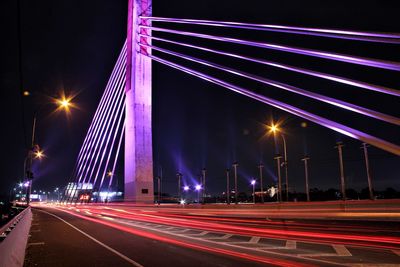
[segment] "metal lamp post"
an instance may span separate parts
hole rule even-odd
[[[372,178],[369,161],[368,150],[368,144],[364,143],[363,142],[362,147],[364,152],[364,156],[366,168],[366,172],[367,176],[369,193],[369,198],[372,200],[374,200],[374,197],[372,183]]]
[[[206,194],[206,168],[203,168],[202,171],[202,180],[203,196],[203,204],[205,204]]]
[[[237,176],[237,172],[238,162],[234,162],[232,166],[233,166],[234,170],[234,179],[235,195],[235,204],[238,204],[238,191]]]
[[[305,187],[307,199],[307,201],[310,201],[309,184],[309,178],[308,174],[309,176],[308,169],[308,160],[310,160],[311,159],[307,156],[303,156],[305,157],[301,159],[304,163],[305,177]]]
[[[230,170],[228,169],[226,169],[226,193],[227,201],[227,205],[230,205],[230,174],[229,176]]]
[[[278,155],[273,158],[277,161],[277,166],[278,184],[278,191],[277,198],[278,202],[282,202],[282,189],[281,172],[281,162],[282,156],[280,155]]]
[[[182,174],[178,172],[176,175],[178,179],[178,202],[181,198],[181,182]]]
[[[264,197],[263,182],[262,170],[264,166],[261,162],[258,166],[259,170],[260,183],[261,197],[261,203],[264,203]]]
[[[255,204],[255,188],[256,180],[253,179],[251,182],[252,187],[253,191],[253,204]]]
[[[283,140],[284,153],[284,157],[285,175],[285,185],[286,197],[286,201],[289,201],[289,193],[288,176],[288,163],[287,152],[287,148],[285,136],[281,133],[282,140]]]
[[[343,158],[343,154],[342,150],[343,146],[344,146],[342,142],[337,142],[335,148],[339,149],[338,150],[339,159],[340,175],[341,190],[342,196],[342,198],[345,202],[346,198],[346,191],[345,178],[344,169]]]

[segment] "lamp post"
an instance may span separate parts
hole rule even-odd
[[[303,156],[305,157],[301,159],[304,163],[305,177],[305,187],[307,199],[307,201],[310,201],[309,186],[308,168],[308,160],[311,159],[307,156]]]
[[[275,159],[277,163],[277,167],[278,183],[278,189],[277,200],[278,202],[282,202],[282,188],[281,182],[282,184],[281,177],[281,162],[282,156],[278,154],[273,158]]]
[[[161,201],[161,178],[162,177],[158,176],[155,178],[157,179],[158,191],[158,195],[157,199],[158,201],[158,205],[160,205]]]
[[[227,205],[230,205],[230,174],[229,176],[230,170],[228,169],[226,169],[226,193],[227,201]]]
[[[253,179],[251,182],[252,187],[253,191],[253,204],[255,204],[255,188],[256,180]]]
[[[234,162],[232,166],[233,166],[234,170],[234,179],[235,195],[235,204],[238,204],[238,193],[237,178],[237,172],[238,162]]]
[[[203,168],[202,171],[202,179],[203,195],[203,204],[205,204],[206,192],[206,168]]]
[[[30,148],[24,162],[24,174],[27,176],[24,181],[29,181],[29,187],[27,187],[26,195],[27,205],[29,205],[30,201],[30,196],[32,188],[33,177],[32,168],[32,164],[34,156],[38,159],[40,159],[44,157],[43,151],[41,151],[39,146],[35,144],[37,117],[38,113],[43,106],[42,104],[38,109],[36,109],[33,115],[32,131],[31,144]],[[75,106],[71,102],[71,98],[67,98],[64,96],[60,99],[56,99],[55,101],[58,106],[58,109],[62,109],[68,112],[71,106]],[[29,96],[30,94],[27,90],[26,95],[24,91],[24,96]]]
[[[344,146],[342,142],[337,142],[335,148],[339,149],[338,150],[339,159],[340,175],[341,190],[342,196],[342,198],[345,202],[346,198],[346,194],[345,189],[346,191],[345,178],[344,169],[343,158],[343,154],[342,150],[343,146]]]
[[[195,187],[196,192],[197,190],[197,195],[198,203],[200,203],[200,191],[202,190],[202,186],[199,184],[198,183]]]
[[[282,139],[284,154],[284,160],[283,164],[285,167],[285,185],[286,201],[289,201],[289,194],[288,175],[288,161],[287,148],[287,144],[285,136],[281,131],[281,130],[278,126],[273,123],[271,123],[271,124],[269,127],[270,131],[275,134],[275,133],[279,132],[280,135]]]
[[[363,143],[362,146],[364,153],[364,157],[365,161],[366,169],[367,178],[368,182],[369,196],[371,200],[374,200],[374,197],[372,184],[372,180],[369,162],[368,149],[369,144]]]
[[[263,182],[262,170],[264,166],[261,162],[258,166],[259,170],[260,183],[261,197],[261,203],[264,203],[264,197]]]
[[[179,172],[178,171],[176,175],[178,179],[178,202],[181,198],[181,182],[182,174]]]

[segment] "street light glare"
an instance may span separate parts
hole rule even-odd
[[[113,175],[112,171],[108,171],[107,175],[110,177],[113,176]]]
[[[71,100],[71,99],[63,97],[63,98],[58,101],[59,102],[59,106],[62,108],[67,109],[70,107],[71,103],[70,104]]]
[[[274,133],[277,133],[275,132],[280,131],[279,127],[273,123],[269,126],[270,131]]]
[[[44,156],[43,152],[39,150],[35,152],[35,158],[42,159]]]
[[[256,183],[255,179],[254,181],[253,179],[251,182],[251,185],[255,185]]]

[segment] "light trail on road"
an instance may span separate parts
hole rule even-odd
[[[119,218],[129,220],[156,223],[178,227],[182,227],[240,235],[255,236],[270,238],[286,238],[307,241],[316,241],[324,243],[335,243],[355,246],[368,247],[374,247],[384,249],[400,249],[400,238],[376,234],[377,228],[360,226],[360,229],[353,231],[358,233],[356,234],[351,233],[351,227],[355,228],[356,226],[345,226],[346,234],[340,226],[333,226],[332,229],[327,229],[326,223],[322,222],[318,224],[297,224],[292,225],[285,222],[276,222],[260,221],[252,219],[218,218],[209,216],[204,218],[194,215],[168,214],[164,212],[149,213],[148,211],[143,212],[141,209],[129,208],[116,208],[105,206],[88,206],[81,206],[78,208],[84,210],[93,216],[97,215],[108,216],[112,218]],[[69,207],[69,212],[74,212],[75,207]]]

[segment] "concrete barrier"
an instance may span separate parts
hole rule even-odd
[[[0,229],[0,267],[22,267],[24,263],[25,253],[26,248],[27,244],[28,236],[31,225],[32,219],[32,214],[31,209],[32,208],[28,207],[19,214],[8,223]]]

